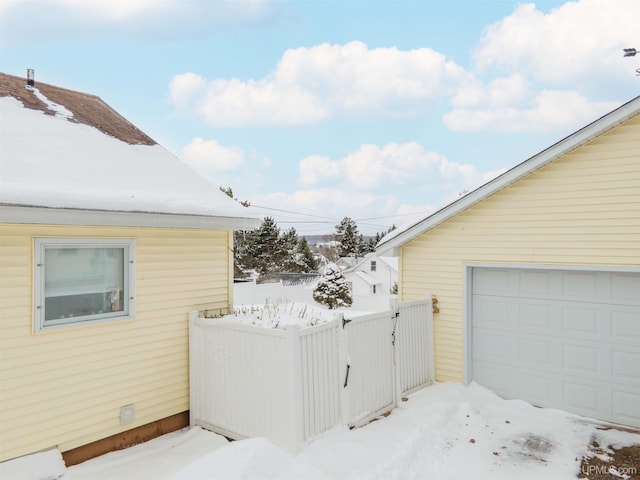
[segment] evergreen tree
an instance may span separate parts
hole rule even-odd
[[[336,239],[340,242],[339,251],[339,257],[357,257],[361,256],[363,249],[363,241],[362,237],[359,233],[357,225],[350,217],[345,217],[335,228],[335,233]]]
[[[368,239],[366,243],[364,243],[363,252],[363,256],[369,253],[374,253],[377,245],[385,235],[396,229],[396,225],[392,225],[387,231],[380,232],[376,232],[375,236]]]
[[[261,275],[277,272],[284,256],[281,242],[279,241],[280,231],[272,217],[265,217],[260,227],[251,234],[250,239],[247,246],[245,260],[249,267],[255,269]]]
[[[304,267],[300,259],[298,251],[299,239],[295,228],[291,228],[283,234],[279,239],[280,247],[282,254],[282,263],[280,266],[280,271],[284,272],[295,273],[304,272]]]
[[[299,257],[302,264],[304,273],[309,273],[317,271],[318,268],[316,260],[313,255],[309,247],[308,241],[304,237],[299,240],[298,246],[297,253]]]
[[[318,283],[313,292],[313,299],[320,304],[327,305],[329,309],[334,309],[340,307],[348,307],[352,305],[352,299],[350,291],[345,279],[339,268],[334,264],[329,264],[326,269],[325,272]]]
[[[280,271],[290,273],[310,273],[317,270],[317,264],[311,252],[307,241],[304,237],[299,238],[295,229],[291,228],[281,236],[280,240],[283,252],[283,260]]]

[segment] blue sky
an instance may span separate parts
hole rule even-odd
[[[373,233],[423,217],[508,168],[514,166],[640,93],[639,58],[622,58],[622,47],[640,47],[640,2],[636,0],[599,0],[519,2],[508,0],[393,1],[337,0],[276,1],[268,0],[4,0],[0,5],[0,71],[21,76],[31,67],[39,81],[97,95],[217,186],[231,186],[237,197],[259,207],[259,214],[274,216],[281,228],[295,227],[300,234],[330,233],[345,215],[355,219],[363,234]]]

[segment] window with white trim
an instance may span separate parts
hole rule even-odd
[[[370,271],[372,271],[372,272],[377,270],[377,262],[374,260],[373,259],[370,263]]]
[[[134,239],[82,239],[60,238],[35,238],[34,311],[35,331],[40,331],[77,325],[125,319],[133,317],[134,287]]]

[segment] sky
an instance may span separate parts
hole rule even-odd
[[[637,96],[640,92],[640,56],[624,58],[622,48],[640,48],[640,3],[636,0],[599,0],[518,2],[511,0],[233,0],[3,0],[0,4],[0,71],[19,76],[34,68],[37,81],[97,95],[216,186],[231,187],[238,200],[249,200],[260,216],[273,216],[282,230],[294,227],[300,235],[331,234],[344,216],[355,220],[361,233],[372,234],[422,218]]]

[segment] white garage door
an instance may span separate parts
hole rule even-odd
[[[558,408],[582,415],[623,424],[640,426],[640,274],[636,273],[506,268],[473,268],[472,284],[471,377],[506,398],[520,398],[538,406]]]

